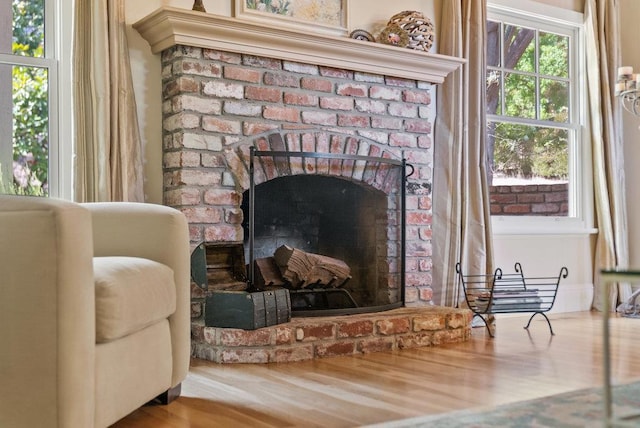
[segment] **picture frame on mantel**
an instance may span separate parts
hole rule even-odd
[[[348,36],[348,0],[235,0],[235,18],[251,21],[271,26],[327,35],[342,36]]]

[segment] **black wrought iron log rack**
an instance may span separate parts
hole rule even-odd
[[[554,335],[550,320],[545,313],[552,309],[556,299],[558,288],[562,279],[567,278],[569,270],[563,266],[557,276],[539,277],[526,277],[520,263],[516,262],[514,266],[514,273],[503,273],[502,269],[498,268],[491,274],[466,274],[462,272],[461,265],[458,261],[456,265],[456,270],[464,295],[468,307],[473,311],[474,317],[481,319],[486,327],[490,337],[495,337],[487,320],[487,315],[513,313],[533,313],[524,328],[528,329],[533,318],[539,314],[544,317],[549,327],[550,333]]]

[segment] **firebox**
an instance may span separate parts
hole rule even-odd
[[[404,306],[405,251],[405,184],[407,165],[404,159],[346,154],[293,151],[261,151],[251,147],[249,164],[249,189],[243,193],[244,241],[248,266],[249,287],[255,290],[284,287],[290,289],[292,316],[319,316],[379,311]],[[280,133],[269,136],[273,147],[275,139],[281,139]],[[268,171],[278,171],[270,180]]]

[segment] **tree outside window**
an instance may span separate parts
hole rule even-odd
[[[0,192],[46,196],[48,192],[49,176],[49,64],[46,60],[45,47],[45,0],[33,1],[13,0],[10,5],[0,6],[0,14],[3,22],[10,22],[12,26],[5,26],[0,32],[0,90],[3,106],[0,116],[0,169]]]

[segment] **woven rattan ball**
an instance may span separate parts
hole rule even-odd
[[[435,33],[435,29],[432,21],[420,12],[414,11],[403,11],[392,16],[387,25],[395,24],[405,30],[409,36],[409,41],[407,48],[424,51],[429,51],[434,43]]]

